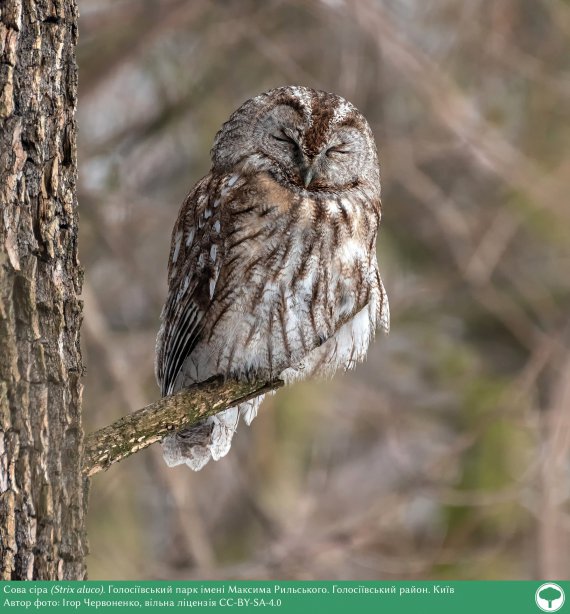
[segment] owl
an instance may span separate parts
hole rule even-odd
[[[173,230],[168,270],[168,296],[161,315],[161,325],[157,340],[156,375],[164,396],[216,375],[246,380],[281,378],[286,384],[313,376],[331,376],[338,369],[349,369],[363,359],[377,328],[389,329],[389,305],[377,265],[376,242],[381,213],[379,165],[373,135],[365,118],[351,103],[334,94],[295,85],[274,89],[248,100],[232,114],[214,138],[211,171],[195,185],[183,204]],[[167,465],[185,464],[197,471],[211,459],[217,460],[226,455],[241,417],[249,425],[256,415],[262,396],[212,416],[192,427],[167,437],[162,444]]]

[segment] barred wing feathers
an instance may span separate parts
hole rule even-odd
[[[173,231],[168,271],[169,288],[167,301],[161,315],[161,328],[157,342],[156,374],[163,395],[172,394],[179,373],[186,359],[192,352],[200,338],[205,316],[212,302],[221,268],[223,245],[219,239],[221,226],[219,200],[212,203],[208,195],[211,176],[207,176],[196,185],[183,204]]]

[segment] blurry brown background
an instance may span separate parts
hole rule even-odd
[[[570,2],[563,0],[344,0],[300,1],[80,0],[80,176],[81,256],[86,272],[83,340],[86,368],[84,405],[86,430],[97,428],[158,398],[152,363],[159,314],[166,292],[166,265],[171,229],[183,197],[209,167],[209,150],[218,127],[243,100],[279,84],[302,84],[337,92],[355,103],[371,122],[381,157],[384,216],[377,249],[392,308],[392,333],[375,341],[366,363],[330,382],[298,385],[269,398],[251,429],[241,425],[229,456],[196,474],[184,467],[166,470],[158,445],[93,478],[89,521],[91,578],[472,579],[570,578]]]

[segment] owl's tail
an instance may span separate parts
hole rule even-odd
[[[184,463],[196,472],[202,469],[212,458],[216,461],[223,457],[229,452],[234,434],[237,428],[241,416],[248,426],[256,416],[259,406],[264,398],[261,396],[219,413],[206,419],[195,426],[166,437],[162,442],[164,459],[167,465],[171,467]]]

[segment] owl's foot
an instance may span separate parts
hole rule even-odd
[[[199,471],[212,459],[217,461],[229,452],[234,434],[237,428],[241,415],[248,426],[255,417],[263,397],[260,397],[226,410],[208,418],[195,426],[165,438],[162,443],[165,462],[170,467],[185,464],[195,471]]]

